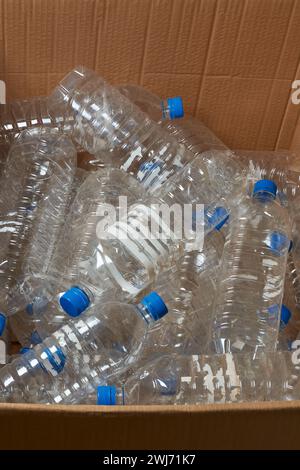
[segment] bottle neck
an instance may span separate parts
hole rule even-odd
[[[150,326],[156,321],[150,313],[147,307],[141,303],[140,303],[136,305],[136,309],[137,313],[141,316],[146,323],[146,324]]]
[[[259,201],[264,203],[266,202],[270,202],[275,200],[275,198],[274,194],[268,192],[262,191],[253,195],[253,197],[255,200],[259,200]]]
[[[161,116],[161,120],[174,120],[175,118],[172,113],[172,111],[169,104],[168,99],[163,99],[160,104],[162,113]]]

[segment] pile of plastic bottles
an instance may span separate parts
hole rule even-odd
[[[144,89],[133,85],[113,87],[92,71],[79,66],[69,73],[48,97],[10,103],[0,108],[0,257],[0,401],[51,404],[183,404],[300,399],[300,177],[294,167],[297,158],[287,152],[232,151],[200,121],[192,117],[185,117],[180,96],[163,100]]]

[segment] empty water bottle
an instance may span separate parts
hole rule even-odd
[[[233,159],[225,159],[225,152],[208,153],[195,159],[196,153],[191,152],[174,137],[160,127],[143,112],[116,89],[112,87],[90,70],[80,67],[68,74],[52,94],[50,100],[56,110],[68,108],[74,111],[74,125],[73,136],[77,143],[90,153],[105,155],[108,161],[133,175],[147,188],[153,192],[163,185],[162,189],[164,197],[170,193],[176,192],[176,202],[187,203],[196,202],[202,204],[207,204],[210,211],[221,205],[227,209],[228,205],[239,203],[239,196],[244,179]],[[174,174],[170,187],[164,183]]]
[[[79,67],[68,74],[50,96],[49,103],[60,114],[73,112],[74,121],[73,136],[77,143],[91,154],[101,154],[101,158],[105,157],[107,161],[133,175],[147,187],[151,187],[151,190],[161,185],[166,179],[192,159],[193,155],[165,132],[144,113],[118,91],[93,72],[83,67]],[[156,172],[152,171],[155,166]]]
[[[7,363],[8,345],[8,337],[7,320],[6,316],[2,313],[0,313],[0,367],[1,367]]]
[[[300,331],[300,284],[297,271],[295,267],[294,261],[294,254],[292,250],[288,256],[288,260],[286,274],[284,290],[284,303],[288,308],[291,313],[291,317],[289,320],[284,332],[289,341],[294,341]]]
[[[199,120],[187,115],[184,119],[174,120],[177,118],[182,118],[184,114],[182,101],[180,97],[174,97],[163,100],[156,95],[141,87],[136,85],[125,85],[118,88],[126,97],[132,101],[155,121],[162,125],[162,127],[175,137],[179,142],[184,144],[194,153],[199,154],[207,150],[215,149],[216,150],[223,150],[230,154],[229,150],[223,142],[207,127]]]
[[[39,336],[36,330],[36,323],[40,323],[47,320],[42,317],[42,312],[46,311],[46,307],[50,308],[49,303],[54,293],[57,289],[57,283],[47,277],[47,272],[43,274],[36,272],[34,276],[29,275],[15,287],[10,294],[10,304],[11,310],[18,310],[15,314],[10,316],[10,327],[13,333],[20,343],[24,345],[35,344],[39,343]],[[78,189],[88,175],[87,171],[77,168],[74,176],[66,210],[66,215],[76,196]],[[59,328],[59,325],[54,325],[49,329],[49,333]],[[61,313],[61,323],[65,316]],[[24,304],[26,304],[26,308],[21,308]],[[62,229],[57,235],[58,239]],[[53,307],[57,308],[57,302]],[[44,287],[48,284],[48,288]]]
[[[148,338],[144,349],[143,358],[147,360],[154,356],[176,352],[180,354],[206,353],[208,346],[208,336],[211,319],[213,302],[216,294],[216,287],[217,275],[224,245],[226,228],[223,226],[225,221],[207,235],[202,249],[185,253],[178,261],[174,267],[160,274],[152,286],[164,299],[168,306],[169,314],[165,321],[153,327],[149,332]]]
[[[145,281],[150,282],[152,273],[147,270],[148,266],[142,265],[145,258],[142,253],[131,251],[132,245],[126,240],[126,233],[121,232],[105,240],[105,227],[112,223],[114,215],[122,219],[122,212],[126,214],[127,206],[145,196],[143,189],[134,179],[117,169],[104,169],[89,174],[79,188],[73,202],[68,209],[68,213],[53,255],[42,276],[28,276],[11,298],[11,305],[15,300],[16,306],[20,305],[20,297],[27,308],[12,320],[12,328],[22,345],[31,344],[31,334],[36,331],[43,337],[58,329],[68,318],[64,310],[59,308],[61,302],[69,315],[78,315],[91,304],[101,300],[121,297],[122,292],[129,296],[137,293]]]
[[[282,304],[281,311],[279,327],[279,332],[278,336],[277,349],[283,351],[290,350],[293,340],[290,333],[289,323],[290,323],[292,317],[292,313],[286,305]]]
[[[0,197],[1,224],[0,273],[1,311],[10,314],[21,308],[13,294],[14,289],[19,279],[35,273],[42,274],[46,272],[54,250],[60,228],[64,221],[65,211],[72,185],[76,162],[76,152],[72,142],[58,131],[54,129],[36,128],[22,132],[11,147],[1,182]]]
[[[252,197],[239,207],[237,216],[231,221],[229,233],[225,245],[222,260],[222,266],[220,271],[213,317],[212,336],[217,353],[245,351],[254,351],[260,348],[270,352],[276,348],[280,317],[280,312],[283,294],[287,257],[291,236],[287,211],[276,200],[276,185],[270,180],[261,180],[255,184]]]
[[[184,107],[182,98],[179,96],[162,99],[140,86],[136,85],[123,85],[117,87],[119,91],[131,101],[133,102],[154,121],[160,124],[166,120],[171,120],[181,118],[184,116]]]
[[[31,349],[0,370],[0,402],[62,403],[76,403],[80,401],[96,387],[107,382],[108,377],[124,371],[137,360],[149,327],[153,322],[157,321],[167,313],[167,308],[163,300],[154,292],[142,299],[138,305],[133,305],[116,302],[112,302],[95,306],[84,319],[71,320],[42,343]]]
[[[199,194],[199,202],[206,204],[209,211],[214,212],[219,200],[219,205],[223,204],[226,209],[230,210],[232,206],[239,204],[240,199],[240,195],[243,191],[243,168],[235,158],[232,152],[200,121],[190,116],[183,119],[164,119],[166,106],[160,98],[139,86],[131,85],[127,85],[119,88],[122,93],[131,100],[144,111],[154,120],[160,123],[165,130],[181,144],[182,144],[197,158],[188,165],[190,168],[185,172],[195,172],[195,169],[200,163],[202,168],[205,167],[213,186],[205,198],[203,193]],[[179,96],[166,100],[173,112],[172,117],[180,117],[184,114]],[[174,180],[178,185],[185,185],[190,175],[182,176]],[[195,173],[192,177],[197,181]],[[202,181],[198,174],[198,181]],[[163,190],[167,190],[167,184]],[[202,188],[198,183],[199,190]],[[219,223],[223,223],[220,218]]]
[[[253,151],[237,150],[235,153],[235,157],[244,168],[250,168],[252,173],[256,173],[260,178],[271,179],[278,185],[278,196],[280,199],[282,204],[287,206],[291,213],[291,205],[294,200],[300,193],[300,173],[293,167],[293,163],[296,159],[293,153],[286,151]]]
[[[53,106],[49,110],[48,97],[34,97],[29,99],[14,101],[0,106],[0,147],[3,145],[10,145],[17,136],[23,131],[27,129],[39,127],[50,127],[59,129],[66,134],[70,134],[72,127],[72,113],[60,115],[58,114]]]
[[[250,354],[226,354],[210,356],[177,356],[164,356],[152,362],[145,364],[139,369],[122,385],[114,386],[112,380],[108,386],[99,385],[90,398],[90,403],[94,402],[100,405],[140,405],[149,404],[164,405],[173,404],[178,405],[216,403],[231,403],[255,401],[284,400],[298,400],[300,396],[300,348],[292,352],[259,353],[254,357]]]

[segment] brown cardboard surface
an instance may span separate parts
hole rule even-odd
[[[6,80],[8,98],[24,98],[28,96],[47,94],[62,76],[74,66],[82,64],[95,69],[114,84],[130,82],[142,84],[160,95],[180,94],[184,97],[187,111],[192,112],[202,119],[230,146],[235,148],[262,149],[289,148],[294,138],[294,131],[299,114],[300,107],[292,104],[290,98],[292,81],[299,76],[300,4],[297,0],[52,0],[0,0],[0,79]]]
[[[8,99],[47,94],[63,75],[79,63],[93,68],[113,83],[139,83],[162,96],[180,94],[185,100],[186,110],[198,116],[232,148],[257,149],[276,149],[289,148],[300,152],[300,105],[293,105],[290,98],[292,81],[300,77],[299,47],[300,41],[300,0],[0,0],[0,80],[6,80]],[[299,448],[300,402],[186,407],[133,407],[106,409],[87,406],[67,407],[49,407],[25,405],[0,405],[1,438],[0,448],[123,448],[171,449],[190,448]]]
[[[300,415],[300,402],[281,403],[277,402],[261,404],[255,403],[241,405],[171,406],[138,406],[122,407],[62,406],[45,407],[38,405],[0,405],[1,432],[0,449],[138,449],[254,449],[300,449],[298,432]]]

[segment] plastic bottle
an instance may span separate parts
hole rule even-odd
[[[161,194],[165,197],[171,192],[177,191],[177,200],[183,203],[190,203],[195,201],[201,204],[207,204],[210,210],[214,210],[218,206],[231,207],[231,204],[238,204],[240,191],[245,181],[233,159],[225,159],[224,151],[209,152],[196,158],[196,152],[191,152],[174,137],[157,125],[140,109],[130,101],[116,89],[112,87],[94,73],[82,67],[78,67],[67,75],[53,93],[50,100],[56,110],[68,108],[73,110],[75,123],[73,132],[73,136],[77,143],[90,153],[105,155],[108,161],[136,177],[149,191],[157,193],[157,189],[161,187]],[[171,180],[169,186],[165,183],[167,179]]]
[[[165,121],[181,118],[184,116],[184,107],[182,98],[179,96],[162,99],[141,86],[131,84],[127,85],[118,86],[117,89],[144,112],[154,121],[161,124]]]
[[[79,304],[78,314],[92,303],[106,299],[121,298],[123,290],[129,296],[138,292],[138,283],[145,282],[150,282],[154,274],[146,269],[127,248],[127,240],[102,240],[103,235],[98,229],[104,228],[105,214],[112,207],[121,218],[122,212],[122,202],[129,206],[140,199],[146,197],[142,187],[131,177],[120,170],[112,168],[89,173],[77,191],[72,203],[68,208],[65,222],[63,226],[52,257],[44,276],[33,277],[29,276],[11,297],[11,305],[14,301],[17,309],[21,302],[27,307],[11,320],[13,330],[21,344],[26,346],[30,344],[32,333],[38,331],[41,337],[47,336],[61,326],[69,318],[60,306],[60,300],[63,294],[74,286],[78,286],[64,297],[70,296],[70,303],[75,305]],[[71,306],[66,305],[66,309],[70,315],[76,315]],[[116,262],[112,269],[109,257]],[[74,194],[74,188],[70,191]]]
[[[26,303],[26,308],[21,308],[21,310],[10,316],[10,327],[13,333],[20,343],[27,346],[31,344],[36,344],[39,337],[36,330],[36,323],[40,323],[44,320],[39,316],[39,312],[45,311],[53,294],[56,290],[56,283],[54,286],[53,279],[50,283],[50,289],[44,287],[47,282],[47,278],[44,274],[43,278],[39,278],[39,273],[35,273],[35,277],[29,276],[14,289],[11,295],[11,304],[14,303],[14,310],[17,310]],[[89,173],[83,169],[77,168],[74,177],[66,211],[67,213],[75,198],[79,187],[87,177]],[[49,332],[55,331],[59,326],[54,325]],[[65,321],[65,315],[61,313],[61,322]],[[58,303],[56,301],[54,306],[57,310]],[[62,226],[57,238],[62,231]]]
[[[53,404],[76,403],[89,393],[98,385],[106,383],[108,377],[123,371],[136,361],[143,344],[149,326],[168,312],[163,300],[154,292],[147,296],[137,305],[124,304],[117,302],[112,302],[95,306],[93,310],[85,318],[71,320],[43,342],[0,370],[0,401],[7,402],[51,403]]]
[[[29,99],[14,101],[1,106],[0,109],[0,147],[3,145],[10,145],[17,136],[23,131],[27,129],[39,127],[50,127],[59,129],[66,134],[70,134],[72,127],[72,114],[57,114],[54,108],[49,109],[48,101],[48,97],[34,97]]]
[[[172,135],[181,143],[183,143],[190,150],[197,155],[205,151],[214,149],[217,150],[222,150],[230,154],[229,150],[223,142],[208,128],[199,120],[190,116],[177,120],[173,119],[183,117],[184,113],[183,108],[183,104],[180,97],[170,98],[166,100],[161,100],[158,96],[139,86],[135,85],[124,85],[117,88],[121,91],[120,92],[133,102]],[[169,103],[173,112],[166,112]]]
[[[19,279],[36,272],[41,275],[47,271],[55,246],[60,228],[63,223],[74,176],[76,164],[76,151],[70,139],[54,129],[36,128],[22,132],[11,147],[1,182],[0,197],[1,227],[0,238],[0,252],[1,266],[0,275],[1,311],[7,314],[14,313],[17,300],[10,297],[14,295],[14,289]]]
[[[278,400],[300,400],[300,348],[290,352],[279,352],[259,353],[254,357],[250,354],[227,354],[208,356],[175,356],[165,356],[144,365],[121,386],[114,386],[112,380],[109,386],[99,386],[90,399],[100,405],[143,405],[147,404],[160,405],[173,404],[177,405],[219,403],[230,403]]]
[[[256,172],[259,176],[259,178],[271,179],[278,185],[278,195],[280,198],[282,204],[287,206],[290,211],[293,200],[300,194],[300,174],[293,165],[297,159],[293,153],[284,150],[280,151],[263,151],[237,150],[235,153],[235,159],[246,169],[250,168],[252,173]]]
[[[288,250],[290,244],[291,234],[287,212],[276,200],[276,184],[269,180],[260,180],[255,184],[252,197],[245,201],[244,205],[239,207],[237,216],[231,221],[229,233],[225,245],[221,265],[213,316],[212,337],[217,353],[242,351],[246,352],[261,349],[268,351],[275,350],[277,342]]]
[[[76,142],[89,153],[97,155],[101,152],[101,158],[105,155],[107,161],[133,175],[145,186],[154,191],[158,187],[175,172],[176,172],[192,159],[193,155],[166,133],[144,113],[118,91],[93,72],[83,67],[78,67],[69,73],[62,81],[49,98],[49,107],[55,109],[58,114],[73,112],[74,121],[73,136]],[[152,171],[154,164],[156,171],[154,175]]]
[[[291,317],[288,322],[284,331],[287,338],[289,342],[295,341],[300,330],[300,284],[297,271],[294,262],[294,251],[292,250],[289,254],[288,259],[284,291],[284,303],[288,308],[291,313]]]
[[[164,322],[154,326],[149,332],[148,338],[145,346],[142,360],[149,361],[150,358],[158,355],[175,353],[180,354],[206,353],[208,346],[208,336],[211,319],[213,302],[216,294],[217,275],[225,241],[225,221],[214,230],[209,233],[205,239],[203,249],[185,253],[178,261],[174,267],[166,272],[161,273],[151,287],[163,297],[168,306],[169,313]]]
[[[243,168],[235,158],[233,154],[218,137],[199,120],[190,116],[180,119],[164,119],[165,113],[165,106],[159,97],[146,90],[141,87],[133,85],[119,87],[121,92],[143,110],[165,130],[181,144],[182,144],[196,157],[195,167],[198,161],[204,165],[212,182],[215,193],[215,196],[210,190],[210,201],[207,197],[203,202],[215,208],[217,199],[224,201],[227,210],[239,199],[238,195],[243,192]],[[183,115],[183,107],[180,103],[179,97],[176,97],[173,105],[176,109],[174,117],[179,117]],[[194,166],[192,162],[189,166]],[[180,181],[185,181],[182,177]],[[171,97],[170,102],[173,103]],[[244,173],[246,176],[246,169]]]
[[[29,311],[32,320],[30,329],[24,327],[24,317],[13,323],[15,333],[22,345],[27,345],[47,336],[58,328],[67,319],[66,314],[73,316],[79,315],[92,304],[110,298],[128,299],[136,296],[155,280],[158,274],[175,266],[176,261],[182,256],[184,249],[192,249],[195,245],[199,251],[203,242],[202,230],[195,229],[193,217],[191,221],[191,232],[187,233],[197,238],[186,239],[184,234],[176,232],[177,219],[166,221],[159,209],[162,199],[145,196],[140,185],[119,169],[107,169],[90,175],[80,189],[71,208],[45,280],[45,289],[37,294],[29,281],[23,290],[26,294],[26,304],[34,306]],[[120,194],[127,195],[128,205],[141,195],[141,200],[130,206],[125,217],[107,228],[108,239],[98,239],[97,228],[102,219],[97,212],[106,203],[116,204],[116,199]],[[205,218],[210,227],[216,226],[219,219],[225,220],[224,208],[220,207],[212,214],[206,213]],[[175,191],[168,194],[170,204],[177,201]],[[189,196],[197,195],[196,189],[190,186]],[[157,233],[153,230],[152,221],[157,225]],[[45,309],[44,301],[46,297],[48,304]],[[192,178],[187,178],[191,185]]]
[[[6,316],[2,313],[0,313],[0,367],[1,367],[7,363],[7,358],[8,350],[7,352],[8,346],[8,337],[7,320]]]
[[[277,346],[277,350],[285,351],[290,350],[293,341],[290,334],[289,323],[290,322],[292,317],[292,313],[289,309],[285,304],[282,304],[281,311],[278,339]]]

